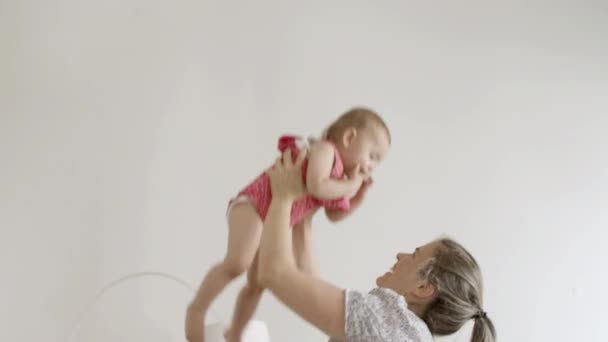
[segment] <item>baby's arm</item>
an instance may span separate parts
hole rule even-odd
[[[316,198],[328,200],[336,199],[354,194],[360,186],[361,180],[356,178],[351,178],[343,180],[332,179],[330,176],[334,163],[335,157],[335,152],[333,147],[330,143],[321,141],[312,145],[308,154],[308,161],[306,183],[308,193]]]

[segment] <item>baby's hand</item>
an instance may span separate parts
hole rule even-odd
[[[365,181],[364,181],[359,189],[355,195],[350,199],[351,208],[356,208],[360,206],[360,205],[363,201],[369,189],[372,185],[373,184],[373,180],[370,175]]]
[[[352,186],[351,189],[351,193],[350,197],[354,196],[359,190],[362,186],[366,180],[367,177],[361,172],[361,169],[360,164],[357,164],[353,170],[347,174],[347,180],[350,184]]]

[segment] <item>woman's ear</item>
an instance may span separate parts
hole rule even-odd
[[[356,138],[358,133],[356,128],[352,127],[347,129],[346,129],[343,134],[342,141],[344,147],[349,147]]]
[[[428,281],[425,280],[420,283],[416,289],[416,296],[422,299],[430,299],[434,297],[436,293],[436,289],[435,286]]]

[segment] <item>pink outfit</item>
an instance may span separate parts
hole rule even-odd
[[[265,172],[260,175],[251,183],[238,193],[237,199],[245,197],[257,210],[262,220],[265,221],[272,197],[269,177]],[[323,200],[307,195],[294,203],[291,212],[291,226],[296,225],[313,212],[321,207],[333,209],[338,209],[346,211],[350,209],[350,199],[346,197],[329,200]],[[302,148],[306,146],[306,142],[302,138],[294,136],[282,136],[279,140],[278,145],[278,149],[282,152],[289,148],[293,151],[292,155],[294,159]],[[334,179],[342,179],[344,176],[344,168],[343,163],[337,150],[334,145],[335,159],[333,167],[331,171],[330,177]],[[305,184],[307,171],[308,159],[305,159],[302,168],[303,179]],[[231,205],[235,199],[230,201]]]

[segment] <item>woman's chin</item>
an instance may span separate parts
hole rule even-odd
[[[386,285],[386,281],[391,275],[391,273],[390,272],[386,272],[386,273],[380,276],[376,279],[376,285],[379,287],[383,287]]]

